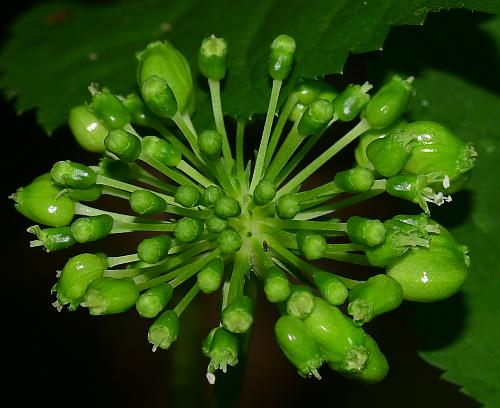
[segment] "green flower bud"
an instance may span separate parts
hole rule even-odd
[[[71,109],[69,113],[68,122],[70,128],[77,142],[81,148],[87,151],[95,153],[103,153],[105,149],[104,141],[110,130],[103,124],[99,120],[93,113],[89,111],[88,107],[84,105],[80,105]]]
[[[401,128],[397,128],[385,137],[376,139],[369,144],[366,149],[366,155],[378,173],[385,177],[390,177],[399,174],[403,169],[410,157],[413,146],[413,138],[405,134]]]
[[[156,160],[165,165],[170,167],[174,167],[178,165],[181,161],[182,157],[180,151],[172,145],[166,141],[155,136],[147,136],[143,138],[143,143],[142,150],[144,154]]]
[[[297,368],[299,375],[305,377],[309,377],[313,376],[319,379],[321,378],[318,371],[323,362],[323,358],[314,340],[301,320],[295,317],[286,315],[279,318],[275,325],[275,334],[278,344],[285,355],[292,364]]]
[[[347,234],[352,242],[370,246],[371,247],[377,246],[383,243],[386,237],[386,229],[383,223],[379,220],[373,219],[375,220],[357,216],[352,216],[347,221]]]
[[[276,194],[277,190],[275,183],[264,179],[259,182],[256,187],[254,191],[253,199],[256,204],[261,206],[270,203],[274,198]]]
[[[349,303],[347,311],[352,316],[355,323],[361,325],[372,320],[375,317],[398,308],[401,304],[403,300],[403,292],[400,284],[394,279],[384,274],[380,274],[369,278],[366,282],[351,289],[349,293]]]
[[[219,233],[224,230],[227,226],[227,220],[223,219],[220,218],[214,215],[212,215],[207,218],[205,222],[207,229],[211,232],[215,233]]]
[[[201,73],[203,75],[207,78],[212,80],[219,81],[224,78],[226,71],[226,65],[227,43],[225,39],[216,37],[213,35],[203,39],[198,56],[198,66]]]
[[[167,310],[160,315],[150,327],[148,333],[148,341],[154,346],[152,347],[154,353],[158,347],[162,349],[167,350],[178,337],[180,328],[179,319],[176,313],[172,310]]]
[[[296,235],[296,239],[299,250],[301,251],[308,260],[317,260],[323,258],[327,248],[327,243],[325,239],[322,235],[308,231],[299,231]]]
[[[223,310],[221,318],[223,326],[232,333],[247,333],[253,322],[253,306],[249,297],[245,296],[240,296],[235,299]]]
[[[74,221],[71,225],[71,233],[75,240],[80,243],[93,242],[104,238],[109,235],[113,227],[114,220],[110,215],[104,214],[100,214],[102,215],[94,216],[82,217]]]
[[[207,372],[207,379],[212,385],[215,381],[215,375],[212,373],[219,369],[225,373],[227,370],[227,366],[235,366],[238,362],[239,341],[238,336],[219,326],[213,333],[209,349],[207,354],[210,359],[210,361]]]
[[[49,226],[58,227],[67,225],[72,221],[75,211],[75,202],[60,192],[61,190],[53,181],[49,173],[32,181],[28,186],[18,188],[16,192],[9,197],[15,200],[14,208],[28,218],[38,223]]]
[[[178,105],[173,91],[169,86],[166,80],[155,75],[153,75],[145,80],[142,85],[140,91],[143,99],[148,109],[160,118],[171,118],[178,112]]]
[[[287,313],[295,317],[300,319],[304,319],[308,317],[313,311],[315,307],[315,299],[310,288],[306,286],[299,285],[292,286],[291,294],[288,299],[286,305]]]
[[[139,259],[150,264],[153,264],[158,262],[166,257],[170,249],[172,244],[172,240],[169,236],[164,234],[161,234],[156,236],[142,240],[139,244],[137,248],[137,252]]]
[[[354,325],[351,319],[344,315],[336,306],[332,306],[322,299],[315,297],[315,307],[311,314],[303,320],[305,325],[315,342],[317,343],[322,354],[328,362],[331,368],[344,373],[362,371],[370,357],[364,345],[367,336],[362,329]]]
[[[291,293],[291,289],[290,284],[286,276],[283,271],[279,268],[275,266],[271,266],[264,271],[264,290],[266,297],[269,302],[276,303],[282,302],[286,301],[289,297]]]
[[[217,199],[214,204],[214,211],[217,216],[221,218],[227,219],[227,218],[239,216],[241,213],[241,208],[239,202],[235,199],[231,197],[224,195]]]
[[[123,105],[127,110],[130,115],[132,124],[146,127],[151,125],[157,120],[147,108],[141,98],[136,94],[130,94],[121,101]]]
[[[177,240],[181,242],[186,243],[192,242],[197,240],[200,236],[203,231],[203,221],[195,218],[185,217],[178,220],[174,230],[174,234]]]
[[[84,296],[89,284],[96,279],[101,278],[106,268],[99,256],[93,254],[86,253],[70,258],[66,263],[57,282],[52,290],[57,292],[57,306],[61,307],[68,304],[70,310],[75,310],[79,305]]]
[[[139,315],[144,318],[154,318],[164,309],[172,297],[173,289],[171,285],[167,283],[162,283],[147,290],[140,295],[136,303],[136,309]]]
[[[413,77],[404,80],[399,76],[395,74],[390,81],[380,88],[376,94],[372,98],[368,104],[365,111],[365,117],[372,128],[384,128],[390,125],[403,114],[413,92],[411,84]]]
[[[293,62],[296,45],[295,40],[291,37],[284,34],[279,34],[273,41],[270,47],[270,51],[268,69],[269,75],[275,80],[283,80],[287,78],[290,72]]]
[[[283,194],[278,200],[276,206],[276,213],[280,218],[285,219],[290,219],[294,218],[301,209],[300,202],[296,196],[292,194]]]
[[[457,191],[464,184],[458,183],[462,176],[470,172],[474,165],[477,155],[473,145],[469,143],[465,143],[448,129],[438,123],[429,121],[420,121],[411,123],[405,125],[402,129],[403,134],[414,141],[410,159],[405,163],[404,171],[414,174],[423,175],[432,173],[440,175],[439,180],[431,186],[437,191],[450,192]]]
[[[130,123],[131,117],[128,111],[117,96],[113,94],[107,89],[103,89],[103,91],[94,93],[92,99],[92,108],[95,114],[104,124],[104,125],[110,129],[119,129]]]
[[[175,194],[175,202],[176,202],[185,207],[190,208],[197,206],[200,201],[201,201],[202,197],[198,189],[192,186],[184,186],[180,185]]]
[[[131,278],[116,279],[109,277],[103,277],[95,280],[90,283],[83,299],[81,306],[88,308],[91,315],[105,315],[121,313],[133,307],[139,297],[139,291]]]
[[[215,292],[219,288],[221,284],[224,273],[224,263],[223,259],[219,258],[215,258],[211,260],[198,272],[197,277],[198,286],[203,293],[208,294]]]
[[[337,94],[336,90],[330,85],[326,82],[322,80],[305,79],[300,82],[296,87],[293,93],[297,98],[298,103],[305,105],[309,105],[318,99],[324,99],[328,101],[332,102],[335,98]]]
[[[368,158],[366,154],[366,150],[368,145],[374,140],[386,137],[390,133],[395,130],[401,128],[401,126],[407,123],[404,119],[400,119],[390,126],[386,128],[380,129],[371,129],[363,133],[358,139],[358,144],[355,149],[354,153],[357,164],[361,166],[365,167],[371,170],[375,169],[373,165]]]
[[[209,159],[214,160],[218,159],[220,157],[222,146],[222,137],[220,133],[215,130],[204,130],[198,137],[198,144],[200,151],[203,155]]]
[[[131,193],[129,200],[130,205],[132,210],[136,213],[142,215],[151,215],[158,214],[166,210],[167,205],[164,199],[160,197],[152,192],[148,190],[136,190]]]
[[[115,129],[110,131],[104,142],[106,149],[117,156],[121,160],[128,163],[136,161],[139,157],[141,153],[141,140],[136,136],[121,129]]]
[[[394,262],[387,270],[387,274],[398,282],[402,286],[404,299],[413,301],[428,302],[441,300],[449,297],[459,291],[467,276],[469,259],[466,254],[468,248],[458,245],[451,235],[441,226],[440,233],[429,235],[429,246],[414,248],[410,250],[402,257]]]
[[[348,290],[339,278],[332,274],[327,272],[319,271],[314,273],[313,278],[316,285],[322,297],[329,303],[333,305],[340,305],[344,303],[348,296]]]
[[[370,96],[366,92],[370,87],[366,85],[349,84],[333,101],[336,116],[342,121],[351,121],[363,110],[370,100]]]
[[[219,186],[215,185],[211,185],[206,188],[203,193],[203,205],[209,208],[212,208],[217,200],[218,199],[224,195],[223,191],[222,190]]]
[[[42,229],[37,225],[28,228],[27,232],[35,234],[43,247],[48,252],[56,251],[68,248],[77,243],[71,234],[71,227],[67,226]]]
[[[217,238],[218,246],[223,254],[231,254],[237,251],[241,248],[242,242],[241,237],[238,232],[233,229],[229,227],[220,232]]]
[[[195,102],[193,88],[193,84],[190,67],[184,55],[176,49],[169,43],[157,41],[148,45],[146,49],[136,55],[139,61],[137,73],[137,80],[140,89],[146,80],[152,76],[156,76],[166,81],[166,82],[173,92],[178,109],[182,114],[188,112],[193,113],[195,106]]]
[[[82,164],[73,162],[68,160],[64,161],[60,161],[54,164],[51,170],[51,176],[55,182],[66,187],[71,187],[81,189],[87,188],[93,186],[96,181],[96,173],[90,168]]]
[[[298,125],[298,130],[299,134],[305,136],[314,134],[321,131],[330,121],[333,117],[334,113],[334,108],[331,102],[322,99],[318,99],[311,103],[305,111]]]
[[[350,193],[360,193],[368,191],[372,186],[374,182],[374,177],[372,171],[367,168],[360,166],[358,166],[351,169],[346,170],[336,173],[334,180],[338,187],[344,191]]]
[[[102,158],[99,164],[100,169],[98,173],[106,177],[114,179],[120,181],[127,182],[131,177],[132,170],[130,164],[126,163],[122,161],[108,158]]]
[[[85,201],[95,201],[102,195],[103,187],[104,186],[96,184],[90,187],[82,189],[76,189],[72,188],[66,189],[66,195],[73,200],[78,202]]]
[[[207,336],[203,339],[202,344],[202,352],[204,356],[209,357],[210,349],[212,340],[215,333],[219,327],[216,327],[211,330]]]

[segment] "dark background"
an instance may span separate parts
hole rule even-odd
[[[217,295],[202,297],[183,317],[181,337],[169,352],[159,351],[153,354],[145,337],[149,322],[139,318],[134,311],[112,317],[89,317],[87,310],[57,312],[51,305],[50,290],[55,281],[55,273],[75,251],[47,254],[39,248],[29,249],[30,234],[24,232],[31,223],[16,212],[7,196],[42,172],[48,171],[55,161],[69,159],[94,164],[97,158],[78,149],[67,129],[61,129],[48,138],[38,126],[32,111],[17,117],[12,105],[2,99],[0,105],[3,144],[4,214],[2,293],[3,308],[2,337],[3,348],[4,401],[14,400],[18,406],[34,403],[40,405],[82,407],[94,406],[123,407],[208,406],[208,398],[213,391],[206,383],[204,374],[208,361],[200,356],[199,346],[202,338],[216,322]],[[479,405],[459,392],[457,387],[440,379],[441,371],[428,365],[418,357],[417,350],[427,347],[412,326],[416,309],[432,314],[446,309],[446,303],[436,308],[405,304],[398,311],[382,317],[366,328],[376,339],[389,360],[391,372],[382,384],[367,387],[344,379],[322,368],[323,381],[301,379],[276,345],[273,335],[273,324],[277,317],[276,309],[261,299],[258,305],[246,376],[239,407],[290,407],[323,404],[347,408],[365,405],[391,407],[439,407],[445,404],[456,407],[475,407]],[[338,84],[368,76],[367,63],[382,56],[378,53],[350,58],[343,79],[332,79]],[[1,15],[1,40],[8,36],[6,28],[16,15],[29,7],[30,2],[16,5]],[[108,243],[116,254],[131,253],[134,243],[121,237]],[[460,296],[448,303],[450,308],[460,304]],[[409,29],[420,35],[427,27]],[[461,19],[458,13],[453,22],[458,28]],[[350,158],[346,155],[341,162],[348,165]],[[383,207],[390,210],[392,204]],[[201,320],[201,329],[196,323]]]

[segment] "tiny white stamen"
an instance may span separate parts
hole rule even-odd
[[[62,270],[56,270],[56,278],[60,278],[62,273]]]
[[[451,185],[450,180],[448,175],[445,175],[443,180],[442,184],[445,189],[448,189],[450,186]]]
[[[213,373],[207,372],[206,375],[207,381],[210,383],[208,384],[214,385],[215,383],[216,377]]]
[[[61,312],[63,308],[63,304],[62,306],[58,300],[56,300],[56,301],[52,303],[52,306],[56,308],[58,312]]]

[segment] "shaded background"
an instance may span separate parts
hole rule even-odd
[[[95,164],[97,157],[79,150],[66,129],[58,130],[50,139],[44,135],[31,112],[18,117],[9,103],[0,100],[4,153],[4,215],[8,229],[4,236],[4,268],[2,280],[3,321],[2,340],[7,381],[3,381],[5,401],[15,399],[17,406],[32,403],[81,407],[96,406],[125,407],[206,406],[213,389],[207,385],[204,375],[208,361],[201,356],[200,341],[217,322],[217,295],[203,296],[183,316],[181,337],[169,352],[151,352],[146,336],[149,321],[139,318],[134,311],[111,317],[90,317],[86,310],[58,313],[51,305],[50,287],[55,283],[55,271],[63,266],[67,258],[79,252],[73,248],[63,253],[45,253],[39,248],[30,249],[28,243],[32,236],[24,231],[32,223],[16,213],[6,196],[41,173],[49,170],[54,162],[65,159]],[[387,407],[437,407],[447,404],[457,407],[479,407],[477,403],[458,392],[458,387],[439,379],[441,371],[424,363],[417,355],[417,350],[428,347],[412,327],[416,309],[434,323],[439,321],[440,341],[451,341],[460,326],[461,295],[435,305],[404,305],[397,311],[379,318],[365,328],[376,339],[388,358],[392,371],[382,384],[367,387],[347,380],[326,369],[321,370],[323,381],[301,379],[276,345],[273,334],[273,324],[278,315],[274,307],[259,299],[248,365],[239,407],[301,406],[305,403],[337,405],[347,408],[368,404]],[[409,63],[422,60],[417,44],[431,45],[420,40],[433,38],[446,21],[458,32],[464,23],[463,14],[456,12],[440,19],[432,15],[424,27],[396,28],[388,38],[386,50],[400,40],[413,41],[410,55],[401,56],[399,70],[419,65]],[[331,79],[337,86],[352,81],[381,78],[375,64],[382,61],[384,54],[374,53],[349,58],[344,77]],[[132,253],[137,240],[123,235],[105,241],[111,255]],[[380,200],[370,202],[370,208],[356,208],[360,212],[391,216],[394,202],[384,197],[384,206],[377,206]],[[1,15],[1,38],[5,39],[7,23],[29,6],[29,1]],[[452,66],[449,56],[436,43],[437,65]],[[336,165],[343,167],[350,165],[352,152],[346,151]],[[473,47],[476,40],[463,33],[462,45]],[[323,172],[325,178],[334,171],[332,167]],[[481,67],[477,67],[477,78],[481,78]],[[96,243],[95,249],[102,248],[103,243]],[[339,264],[333,268],[346,268]]]

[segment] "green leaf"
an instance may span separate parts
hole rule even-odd
[[[418,320],[420,331],[429,342],[429,349],[420,353],[425,360],[445,370],[442,377],[461,386],[463,392],[483,403],[487,407],[497,407],[500,399],[500,273],[498,258],[500,251],[500,218],[498,212],[500,201],[499,155],[500,151],[500,128],[497,123],[500,112],[500,96],[467,80],[452,74],[432,69],[425,69],[415,81],[417,93],[412,105],[410,115],[412,119],[425,119],[438,121],[448,126],[464,139],[475,143],[479,157],[467,192],[457,195],[455,205],[450,209],[438,212],[438,218],[443,220],[444,225],[450,222],[457,224],[453,229],[458,240],[469,247],[472,261],[470,275],[461,294],[439,304],[417,307]],[[497,49],[500,50],[500,18],[486,23],[483,28],[491,33],[497,42]]]
[[[427,12],[463,7],[486,12],[498,12],[500,8],[497,0],[295,0],[256,0],[207,2],[200,0],[175,0],[170,1],[150,0],[138,2],[128,0],[99,6],[79,3],[51,3],[38,5],[15,22],[11,29],[11,37],[0,56],[1,86],[8,98],[14,98],[19,113],[36,107],[39,124],[49,133],[64,122],[70,108],[88,98],[87,87],[91,82],[98,82],[118,93],[127,93],[134,89],[135,71],[134,53],[153,40],[168,39],[187,55],[194,67],[201,38],[213,33],[226,38],[230,46],[228,61],[229,74],[225,82],[223,101],[227,114],[248,116],[265,111],[269,90],[266,69],[268,45],[277,34],[284,32],[295,37],[298,43],[296,67],[288,83],[288,89],[301,77],[315,77],[341,72],[349,52],[358,53],[380,49],[391,25],[422,24]]]

